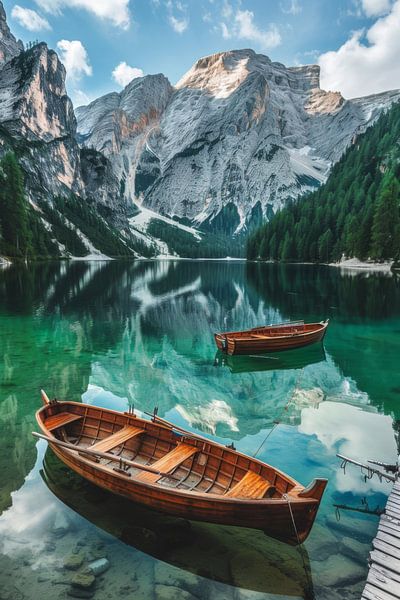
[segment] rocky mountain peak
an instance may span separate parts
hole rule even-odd
[[[312,90],[320,87],[320,69],[319,65],[312,64],[314,65],[304,65],[296,67],[290,67],[286,70],[290,73],[296,77],[298,81],[301,81],[304,91]]]
[[[3,4],[0,0],[0,68],[7,62],[11,59],[19,54],[24,49],[23,44],[21,40],[17,40],[10,30],[6,19],[6,15]]]
[[[32,140],[41,140],[46,142],[70,135],[75,136],[76,122],[72,104],[66,93],[65,84],[65,69],[58,57],[57,53],[49,49],[45,43],[40,43],[10,60],[4,65],[0,74],[0,121],[7,123],[6,127],[15,135],[21,136]]]
[[[176,85],[176,89],[189,88],[195,88],[206,91],[213,96],[217,98],[226,98],[242,84],[252,70],[249,64],[257,55],[253,50],[248,49],[217,53],[204,57],[198,60],[188,72],[180,79]]]

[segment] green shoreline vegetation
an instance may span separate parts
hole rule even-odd
[[[399,265],[400,257],[400,103],[381,115],[375,124],[353,140],[352,144],[333,168],[326,183],[315,192],[291,202],[263,225],[248,235],[246,253],[247,259],[292,262],[330,263],[339,261],[343,256],[378,262],[393,260]],[[13,152],[7,152],[0,161],[0,255],[15,260],[65,259],[71,256],[84,257],[90,254],[87,242],[107,257],[132,258],[137,254],[151,259],[159,253],[156,244],[149,246],[135,236],[123,235],[101,217],[90,203],[72,194],[67,197],[57,197],[50,202],[43,200],[37,201],[38,211],[31,208],[24,192],[24,172]],[[195,240],[191,234],[153,219],[147,232],[167,244],[171,252],[187,258],[221,258],[227,256],[244,255],[245,236],[228,236],[214,232],[199,231],[201,239]]]
[[[121,236],[120,232],[101,217],[90,203],[72,194],[67,197],[55,197],[51,203],[42,199],[37,201],[37,211],[29,206],[24,189],[24,173],[14,153],[9,151],[0,161],[0,256],[16,261],[30,260],[67,259],[71,257],[84,257],[91,253],[87,245],[87,241],[104,255],[113,258],[134,258],[136,254],[145,258],[155,258],[159,252],[156,243],[149,245],[132,235]],[[236,239],[217,233],[199,231],[199,239],[194,239],[192,234],[155,219],[149,225],[148,234],[161,241],[167,243],[169,251],[186,258],[220,258],[236,254],[243,256],[245,252],[244,238]]]
[[[400,104],[396,104],[379,118],[377,122],[364,133],[358,136],[332,170],[327,182],[316,191],[288,205],[274,216],[270,221],[259,228],[249,237],[247,245],[247,258],[291,262],[317,262],[326,263],[339,261],[343,255],[364,260],[384,261],[391,260],[398,261],[400,257]]]

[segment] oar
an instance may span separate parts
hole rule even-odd
[[[83,454],[87,454],[94,457],[107,459],[116,462],[121,462],[134,468],[152,473],[160,476],[161,477],[169,477],[168,473],[161,472],[151,467],[123,458],[118,457],[112,454],[99,451],[96,451],[80,447],[73,444],[56,439],[36,432],[32,432],[32,436],[46,440],[49,444],[54,444],[67,449],[77,451]]]

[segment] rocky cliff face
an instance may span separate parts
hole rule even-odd
[[[203,228],[224,229],[228,232],[239,231],[253,220],[272,214],[288,200],[317,186],[326,178],[331,164],[338,159],[355,134],[373,121],[381,110],[400,97],[398,90],[357,100],[346,101],[340,94],[321,90],[319,86],[319,66],[288,68],[248,49],[216,54],[199,60],[173,89],[163,76],[148,76],[134,81],[120,94],[110,94],[76,111],[80,143],[106,153],[120,179],[126,181],[124,192],[128,198],[158,213],[172,217],[186,218]]]
[[[123,244],[134,237],[138,254],[176,253],[168,239],[179,238],[180,248],[188,248],[205,238],[204,231],[238,233],[272,214],[287,201],[319,185],[355,135],[369,124],[392,102],[400,98],[400,93],[396,91],[346,102],[339,93],[325,92],[319,88],[319,68],[315,66],[289,68],[251,50],[225,52],[200,59],[174,87],[161,73],[135,79],[120,93],[111,93],[74,112],[65,88],[65,70],[56,53],[41,43],[25,51],[9,30],[0,0],[0,157],[9,150],[16,151],[24,171],[27,196],[34,211],[43,201],[52,205],[56,197],[73,195],[96,211],[105,224],[117,227]],[[59,214],[69,228],[75,228],[91,254],[96,247],[78,225]],[[41,215],[46,230],[53,232],[52,225]]]
[[[7,62],[12,58],[20,53],[23,49],[23,44],[21,40],[17,40],[11,33],[6,20],[6,14],[3,6],[0,1],[0,68]]]
[[[84,202],[90,203],[113,224],[127,228],[127,202],[120,192],[120,184],[111,165],[105,156],[98,157],[98,153],[81,150],[76,139],[76,120],[72,104],[66,92],[65,83],[66,72],[56,53],[43,42],[25,51],[21,42],[17,42],[8,27],[3,6],[0,1],[0,157],[9,150],[17,152],[25,177],[26,193],[34,211],[42,200],[51,204],[55,197],[74,194]],[[47,229],[52,228],[43,216],[43,221]],[[88,240],[88,253],[94,250]]]
[[[27,51],[23,51],[4,65],[0,72],[0,124],[3,140],[3,148],[10,146],[19,148],[22,152],[22,164],[27,174],[27,187],[32,201],[49,194],[55,195],[65,193],[66,190],[81,194],[85,193],[80,175],[79,148],[75,140],[76,124],[72,104],[66,93],[65,86],[65,70],[56,53],[48,49],[46,44],[42,43]]]

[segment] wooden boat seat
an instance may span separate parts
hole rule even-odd
[[[137,427],[126,425],[116,432],[109,436],[97,442],[88,448],[88,449],[103,452],[107,452],[120,445],[128,440],[141,434],[144,432],[144,429]]]
[[[175,469],[187,459],[198,452],[200,448],[182,443],[180,443],[173,449],[151,465],[151,467],[165,473],[167,473]],[[143,482],[149,483],[153,483],[160,479],[160,475],[148,472],[143,472],[135,478]]]
[[[275,492],[275,487],[266,479],[252,471],[248,471],[241,480],[237,483],[229,490],[225,494],[226,497],[243,498],[251,498],[258,499],[270,496]]]
[[[50,431],[57,429],[75,421],[80,420],[83,416],[79,415],[66,412],[60,412],[45,419],[44,424],[46,428]]]

